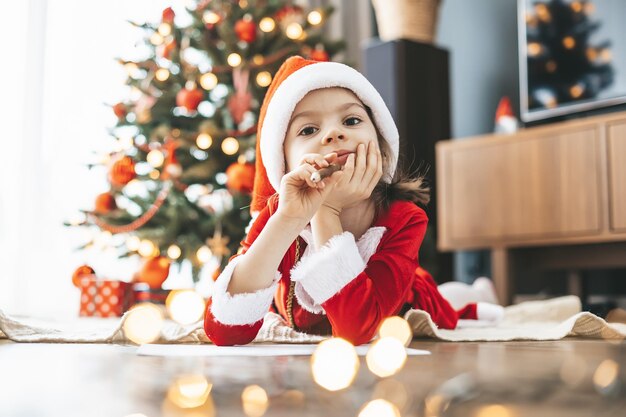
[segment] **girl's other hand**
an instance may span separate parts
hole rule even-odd
[[[338,212],[345,208],[355,205],[361,201],[370,198],[372,192],[382,176],[382,157],[375,141],[370,141],[367,145],[359,144],[356,154],[350,154],[343,169],[344,174],[337,184],[328,195],[323,204]]]

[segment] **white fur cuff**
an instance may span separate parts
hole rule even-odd
[[[230,325],[245,325],[252,324],[262,319],[269,310],[278,282],[281,278],[281,273],[277,271],[273,282],[270,287],[250,293],[231,295],[227,291],[235,267],[245,255],[241,255],[232,259],[217,279],[214,286],[212,298],[211,312],[217,321],[223,324]]]
[[[320,305],[336,294],[355,278],[364,270],[366,265],[359,252],[353,234],[349,232],[345,232],[339,235],[334,236],[318,251],[301,259],[291,270],[291,280],[300,282],[303,288],[310,296],[316,305]]]
[[[499,322],[503,318],[504,314],[504,308],[500,305],[482,302],[477,302],[477,319],[492,322]]]

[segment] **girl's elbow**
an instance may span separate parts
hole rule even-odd
[[[333,337],[340,337],[348,341],[356,346],[368,343],[376,336],[377,326],[373,325],[365,326],[356,326],[353,324],[349,324],[346,326],[341,326],[333,327]]]
[[[250,325],[238,325],[232,326],[223,324],[215,320],[215,319],[208,309],[204,322],[204,330],[206,335],[211,342],[218,346],[222,346],[245,345],[250,343],[254,340],[262,325],[263,320],[260,320]]]

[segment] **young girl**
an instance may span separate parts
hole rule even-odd
[[[356,70],[341,63],[312,61],[297,56],[287,59],[275,75],[262,104],[258,125],[256,170],[252,208],[254,220],[238,254],[234,255],[215,283],[213,296],[207,307],[204,326],[208,337],[217,345],[247,344],[255,338],[262,324],[264,315],[271,310],[281,315],[289,326],[303,332],[341,337],[355,344],[367,343],[373,338],[380,324],[386,317],[403,314],[410,308],[426,310],[440,328],[454,329],[459,318],[493,320],[502,315],[501,307],[476,301],[494,301],[493,288],[484,280],[473,286],[457,283],[448,286],[451,300],[445,300],[431,276],[419,266],[418,252],[426,231],[428,219],[424,211],[415,203],[426,204],[430,196],[421,178],[411,179],[397,169],[399,146],[398,130],[389,111],[376,89]],[[342,165],[342,169],[319,182],[313,182],[310,175],[331,163]]]

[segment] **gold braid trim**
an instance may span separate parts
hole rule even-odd
[[[295,282],[290,280],[290,285],[288,297],[287,302],[287,307],[286,311],[288,318],[288,325],[294,329],[297,330],[294,320],[293,315],[293,302],[295,287]],[[299,239],[297,236],[296,241],[296,247],[295,260],[294,265],[298,262],[300,255],[300,250]]]

